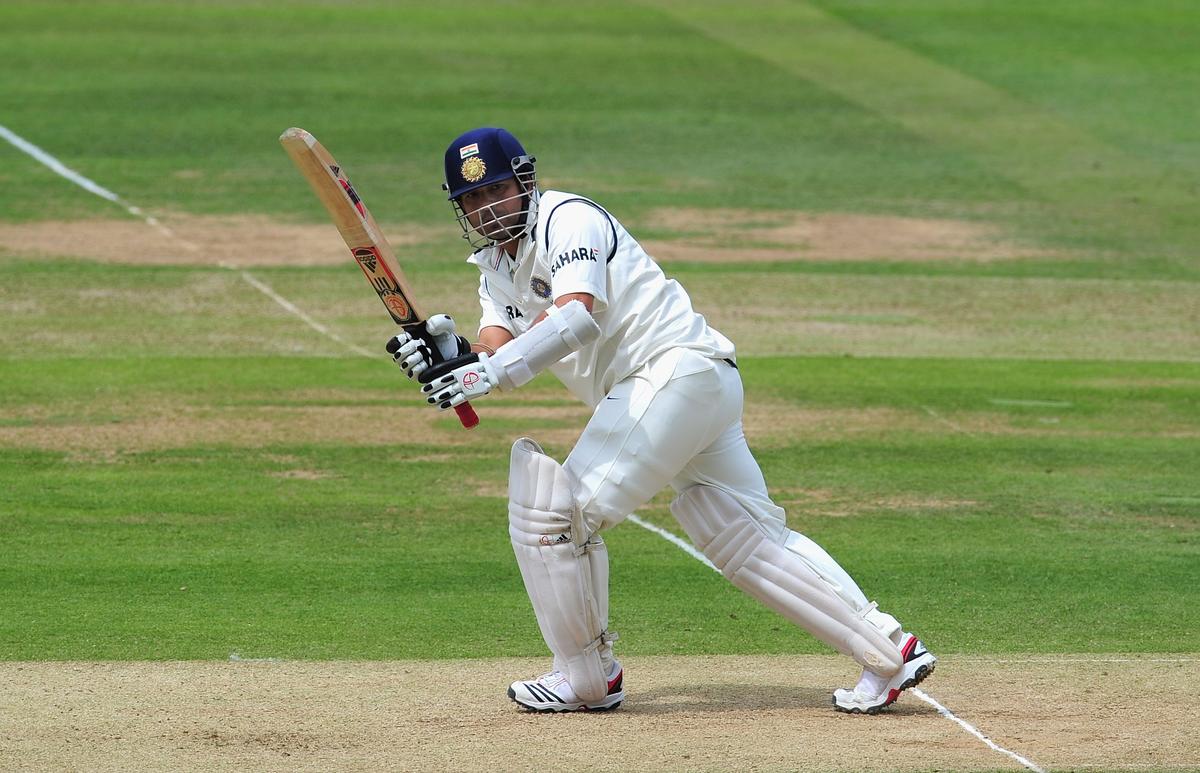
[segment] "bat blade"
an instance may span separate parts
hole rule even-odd
[[[427,317],[414,302],[414,295],[389,243],[341,166],[315,137],[304,129],[292,127],[280,135],[280,142],[328,212],[355,260],[396,324],[403,326],[417,325]],[[479,423],[478,416],[468,402],[455,408],[463,427],[471,428]]]
[[[419,323],[425,316],[413,300],[413,293],[389,243],[342,168],[318,140],[304,129],[290,128],[281,135],[280,142],[306,179],[328,212],[348,248],[395,322],[401,326]]]

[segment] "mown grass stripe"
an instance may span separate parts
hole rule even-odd
[[[742,6],[733,14],[726,3],[714,1],[646,0],[647,4],[671,14],[685,26],[826,89],[942,147],[962,149],[989,171],[1017,183],[1038,199],[1068,208],[1073,216],[1152,240],[1184,213],[1186,199],[1151,161],[1136,159],[1073,124],[1029,102],[904,47],[872,35],[808,3],[773,0]]]

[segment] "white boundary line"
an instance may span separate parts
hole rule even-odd
[[[912,687],[911,692],[919,698],[933,706],[941,715],[952,721],[996,751],[1006,755],[1036,773],[1047,773],[1044,769],[1018,754],[996,744],[977,729],[955,715],[931,697],[919,689]],[[720,572],[712,562],[689,543],[671,532],[649,523],[633,514],[626,519],[665,539],[684,550],[691,556],[715,571]]]
[[[100,197],[117,204],[161,233],[191,251],[196,252],[200,250],[199,246],[179,236],[155,218],[136,206],[126,201],[117,194],[62,164],[57,158],[0,124],[0,137],[69,181]],[[364,349],[345,340],[272,289],[269,285],[253,276],[248,272],[221,261],[217,266],[239,273],[242,279],[317,332],[361,356],[375,358]]]

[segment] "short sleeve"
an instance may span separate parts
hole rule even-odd
[[[551,291],[554,298],[571,293],[588,293],[596,299],[594,312],[607,307],[607,263],[615,248],[615,229],[609,216],[598,206],[586,200],[576,199],[559,204],[548,215],[546,242],[551,274]]]
[[[518,332],[513,329],[504,304],[491,295],[486,276],[480,275],[479,296],[481,308],[481,315],[479,327],[480,331],[486,327],[495,326],[506,329],[515,336]]]

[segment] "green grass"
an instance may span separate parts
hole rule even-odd
[[[794,527],[826,546],[882,605],[922,632],[938,652],[1200,652],[1191,588],[1200,582],[1200,326],[1197,189],[1195,14],[1187,4],[906,2],[521,4],[132,2],[0,6],[0,122],[134,203],[158,214],[252,213],[323,223],[325,217],[275,141],[288,125],[310,128],[341,158],[382,222],[442,224],[446,234],[404,255],[423,300],[473,325],[473,280],[438,188],[443,144],[472,124],[506,124],[527,142],[546,182],[596,196],[638,234],[666,240],[682,234],[643,229],[656,206],[859,212],[982,220],[1047,254],[1037,259],[750,263],[668,263],[708,318],[737,341],[750,405],[779,417],[751,438]],[[71,255],[34,256],[0,249],[0,659],[449,658],[543,653],[507,540],[503,491],[508,443],[519,434],[548,437],[557,457],[567,453],[573,403],[545,376],[502,416],[491,397],[478,405],[485,424],[468,437],[447,416],[410,443],[403,418],[420,400],[386,360],[368,360],[306,327],[227,268],[93,263]],[[611,533],[614,626],[627,653],[781,653],[825,650],[657,536],[627,523]],[[350,260],[341,266],[249,269],[352,344],[376,352],[390,329]],[[0,222],[126,215],[0,144]],[[371,440],[341,437],[342,408],[369,412]],[[678,532],[660,495],[640,515]],[[191,441],[191,425],[227,426],[229,435]],[[276,439],[238,434],[238,423],[277,430]]]
[[[7,560],[1,570],[0,657],[9,658],[322,658],[443,657],[536,654],[540,647],[505,537],[503,497],[472,493],[477,481],[502,487],[506,456],[503,431],[492,426],[488,442],[450,452],[461,461],[410,461],[448,450],[439,445],[270,445],[265,448],[214,446],[95,455],[11,449],[0,455]],[[751,400],[783,399],[808,409],[929,407],[958,422],[984,412],[998,428],[990,434],[948,432],[934,421],[915,433],[881,426],[865,435],[775,441],[759,454],[770,484],[785,491],[827,492],[833,502],[801,495],[791,506],[792,525],[828,546],[872,594],[920,624],[943,651],[1196,651],[1197,615],[1186,602],[1198,555],[1197,414],[1200,366],[1144,365],[1137,372],[1156,386],[1129,385],[1126,365],[1086,363],[777,358],[743,360]],[[374,405],[397,377],[367,360],[261,358],[248,360],[24,360],[5,405],[35,405],[80,430],[139,417],[140,405],[121,406],[131,392],[170,392],[179,411],[194,407],[241,409],[330,403],[278,389],[343,389],[343,402]],[[612,532],[614,620],[630,653],[816,652],[820,647],[747,599],[706,568],[649,533],[627,525]],[[993,395],[1034,396],[1069,408],[993,404]],[[672,528],[661,501],[646,509],[646,517]],[[295,468],[320,474],[312,479],[278,477]],[[517,429],[537,435],[538,420],[529,419]],[[1034,423],[1048,415],[1062,418],[1052,426]],[[538,393],[557,394],[542,381]]]

